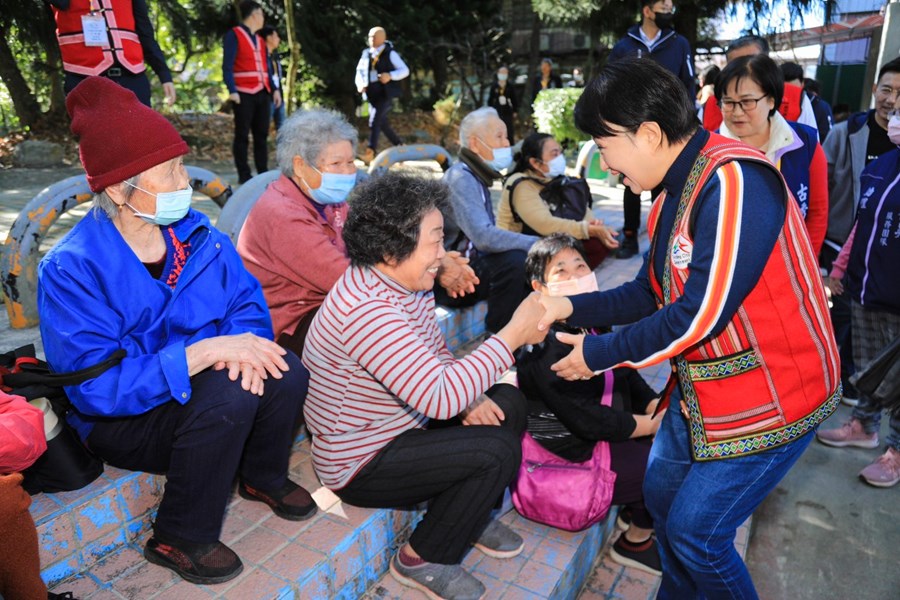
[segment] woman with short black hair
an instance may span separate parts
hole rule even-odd
[[[575,349],[551,368],[571,382],[617,366],[644,367],[669,359],[674,368],[659,405],[681,407],[665,414],[651,451],[644,484],[645,500],[657,531],[663,575],[658,598],[757,598],[748,570],[733,546],[737,529],[773,489],[806,448],[818,424],[833,412],[841,396],[838,356],[821,278],[799,211],[778,171],[757,150],[698,128],[691,100],[679,80],[651,60],[613,63],[588,86],[575,108],[576,125],[591,135],[601,151],[601,165],[615,175],[621,172],[635,194],[662,184],[666,191],[654,202],[648,222],[652,246],[636,279],[611,290],[568,297],[541,296],[547,311],[541,326],[563,319],[574,327],[629,325],[601,335],[556,334]]]
[[[311,373],[310,390],[305,408],[306,423],[312,436],[313,463],[321,482],[348,503],[366,507],[405,507],[428,501],[429,508],[408,541],[390,562],[391,573],[402,584],[420,589],[433,598],[481,598],[485,586],[459,565],[471,545],[496,559],[517,556],[525,544],[520,536],[498,521],[490,521],[491,513],[521,462],[520,436],[525,427],[525,402],[516,388],[496,382],[513,363],[513,350],[544,338],[536,326],[542,310],[535,296],[524,300],[508,324],[465,358],[456,360],[447,347],[436,320],[432,289],[444,251],[442,210],[447,207],[449,191],[442,183],[389,172],[357,188],[350,200],[352,208],[343,234],[351,265],[333,287],[312,323],[302,356]]]
[[[717,79],[715,94],[723,114],[723,120],[718,133],[727,138],[740,140],[760,150],[781,172],[801,211],[814,252],[818,255],[825,238],[829,211],[827,162],[816,131],[806,125],[786,120],[778,110],[781,105],[785,86],[782,72],[773,60],[765,54],[737,58],[727,65]]]

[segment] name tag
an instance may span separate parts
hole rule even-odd
[[[109,47],[109,42],[105,20],[102,16],[96,15],[84,15],[81,17],[83,34],[85,45],[89,47]]]
[[[378,74],[375,70],[370,70],[369,75],[369,79],[370,83],[378,81]]]
[[[274,74],[272,78],[275,88],[280,88],[280,80],[279,76],[275,75]]]
[[[507,100],[505,96],[500,96],[499,95],[498,100],[499,105],[504,106],[507,104]]]

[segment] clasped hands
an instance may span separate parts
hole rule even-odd
[[[556,332],[556,338],[563,343],[573,346],[573,350],[565,357],[552,365],[551,369],[560,377],[569,381],[586,380],[594,376],[594,372],[586,364],[583,352],[583,346],[585,335]],[[572,304],[568,297],[558,297],[541,294],[539,300],[545,311],[538,325],[539,330],[546,331],[555,321],[561,321],[571,316],[573,309]]]
[[[189,375],[192,376],[210,367],[216,370],[228,369],[228,376],[231,381],[237,381],[240,377],[242,389],[260,396],[264,394],[264,382],[270,375],[276,379],[282,379],[282,372],[289,370],[287,362],[283,358],[287,351],[272,341],[247,332],[242,334],[221,336],[201,340],[186,348]]]

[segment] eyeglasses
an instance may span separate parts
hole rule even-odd
[[[726,100],[722,100],[718,103],[720,108],[724,112],[732,112],[738,104],[745,113],[755,110],[759,101],[768,96],[765,94],[758,98],[746,98],[739,101]]]

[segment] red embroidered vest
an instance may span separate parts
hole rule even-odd
[[[784,84],[784,92],[781,104],[778,109],[780,113],[784,116],[786,120],[796,122],[800,117],[802,110],[802,97],[803,91],[801,87],[793,84]]]
[[[839,360],[822,280],[800,211],[784,186],[786,218],[759,281],[734,314],[723,331],[696,342],[674,342],[664,353],[671,358],[689,418],[693,454],[696,460],[709,460],[756,452],[786,443],[808,432],[834,411],[841,396]],[[692,251],[691,212],[706,182],[717,176],[721,187],[717,246],[710,272],[708,301],[692,327],[708,330],[721,316],[721,308],[730,288],[733,265],[738,259],[738,236],[743,202],[753,202],[751,190],[744,190],[741,169],[735,160],[760,162],[778,173],[761,152],[713,133],[695,161],[678,205],[673,231],[657,231],[658,218],[664,195],[655,200],[648,223],[652,242],[651,257],[660,243],[668,248],[664,273],[656,273],[650,261],[649,279],[660,307],[674,302],[682,295],[690,273],[690,256]]]
[[[145,71],[144,56],[135,27],[134,15],[131,0],[71,0],[69,9],[63,10],[54,7],[53,11],[57,26],[57,37],[62,58],[64,71],[85,76],[101,74],[116,63],[131,72],[136,74]],[[105,21],[110,45],[105,47],[85,45],[82,27],[82,16],[91,14],[91,8]]]
[[[265,41],[259,35],[254,34],[257,43],[254,47],[251,35],[242,27],[233,27],[237,40],[237,51],[234,63],[234,77],[236,89],[241,93],[254,94],[265,88],[271,92],[267,66]]]

